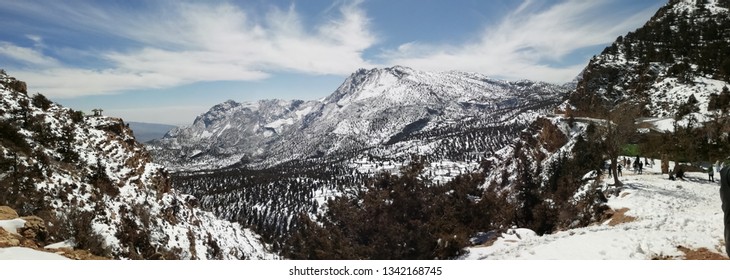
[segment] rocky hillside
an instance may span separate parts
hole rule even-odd
[[[40,94],[27,95],[24,82],[18,81],[2,72],[0,76],[0,187],[0,205],[9,205],[24,216],[35,215],[48,222],[48,242],[73,240],[78,248],[87,249],[97,255],[115,258],[152,259],[258,259],[271,257],[255,234],[237,224],[219,220],[213,214],[200,210],[194,197],[182,194],[172,188],[165,168],[154,163],[143,145],[136,141],[132,132],[121,119],[104,116],[86,116],[81,112],[59,106]]]
[[[601,220],[606,209],[604,189],[599,188],[596,179],[603,162],[601,133],[593,122],[576,122],[560,117],[541,117],[524,130],[514,144],[499,151],[484,162],[487,177],[483,186],[489,195],[498,194],[506,196],[514,206],[514,212],[506,212],[506,219],[511,220],[518,226],[532,229],[540,234],[586,225]]]
[[[0,206],[0,260],[7,259],[66,259],[89,260],[95,260],[108,259],[93,254],[86,250],[73,249],[74,243],[71,241],[67,241],[50,244],[47,242],[53,238],[49,236],[48,227],[47,223],[42,219],[36,216],[30,216],[20,217],[14,209],[6,206]]]
[[[150,149],[157,161],[169,167],[192,169],[221,167],[239,162],[258,167],[269,167],[286,161],[346,154],[350,157],[366,149],[378,149],[401,143],[400,149],[425,145],[442,146],[441,138],[459,136],[482,128],[508,126],[515,123],[529,123],[534,117],[530,113],[551,106],[562,100],[562,95],[568,89],[554,85],[529,81],[513,82],[493,80],[480,74],[457,72],[431,73],[398,66],[384,69],[360,70],[353,74],[331,95],[320,101],[295,101],[265,100],[253,103],[238,103],[230,101],[217,105],[196,119],[192,126],[172,131],[164,138],[151,144]],[[500,133],[483,132],[475,138],[500,138]],[[424,141],[417,143],[401,144],[416,138]],[[490,147],[487,142],[478,144],[486,149],[502,147]]]
[[[658,11],[643,27],[620,37],[600,54],[592,59],[579,78],[576,90],[570,96],[571,103],[580,115],[594,115],[599,111],[609,109],[618,104],[629,103],[642,106],[642,116],[653,117],[673,117],[687,112],[682,112],[688,102],[700,103],[699,112],[708,112],[707,106],[713,95],[720,95],[730,80],[730,1],[724,0],[697,1],[693,0],[672,0]]]
[[[568,112],[567,117],[541,117],[524,130],[516,142],[487,159],[488,175],[484,187],[507,195],[520,206],[515,214],[517,224],[544,234],[546,228],[564,228],[588,223],[602,215],[601,196],[596,185],[588,184],[597,174],[605,159],[618,156],[625,144],[633,143],[643,149],[644,155],[652,153],[667,155],[685,160],[707,160],[707,146],[713,151],[722,151],[722,146],[728,139],[721,124],[713,133],[696,130],[698,121],[709,120],[720,122],[727,118],[730,93],[727,88],[730,77],[730,1],[717,1],[672,0],[658,11],[643,27],[618,38],[614,43],[590,61],[578,78],[576,89],[570,92],[568,101],[558,107]],[[681,120],[688,115],[694,115],[694,123],[679,123],[686,126],[685,134],[677,132],[652,134],[642,133],[633,125],[638,117],[651,117]],[[595,118],[578,118],[577,122],[574,116],[587,116]],[[614,126],[606,126],[606,117]],[[638,110],[624,109],[636,106]]]

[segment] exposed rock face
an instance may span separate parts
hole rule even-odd
[[[24,217],[21,217],[21,219],[25,220],[25,227],[18,229],[18,233],[22,235],[24,238],[38,241],[39,242],[45,242],[48,235],[48,232],[46,228],[44,220],[36,216],[28,216]]]
[[[8,232],[4,229],[0,227],[0,247],[5,247],[18,246],[20,245],[20,241],[17,234],[13,234]]]
[[[18,216],[17,212],[13,209],[7,206],[0,206],[0,220],[9,220],[13,219],[18,218]]]

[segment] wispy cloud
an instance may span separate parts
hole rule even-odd
[[[48,57],[38,50],[31,48],[24,47],[18,46],[8,42],[4,42],[0,41],[0,56],[5,56],[10,58],[21,64],[26,65],[32,67],[54,67],[58,65],[58,61],[52,57]]]
[[[349,2],[339,6],[336,14],[312,28],[307,28],[293,6],[288,9],[271,8],[263,17],[237,6],[225,4],[163,2],[165,6],[143,11],[90,5],[64,5],[57,1],[41,3],[10,3],[6,8],[27,15],[47,20],[72,31],[120,38],[131,43],[126,46],[87,50],[102,62],[100,66],[90,67],[59,63],[56,59],[44,53],[43,38],[37,35],[27,35],[35,44],[35,48],[26,48],[7,42],[0,43],[0,55],[22,62],[25,66],[12,72],[15,76],[29,81],[34,90],[44,92],[50,96],[65,97],[106,93],[132,89],[168,87],[203,81],[231,80],[235,81],[264,79],[274,72],[283,71],[316,74],[346,74],[360,67],[369,67],[373,64],[363,59],[362,52],[374,44],[378,39],[368,30],[369,20],[357,2]]]
[[[102,94],[138,89],[166,88],[204,81],[248,81],[265,79],[280,72],[347,75],[356,69],[379,66],[404,65],[424,70],[459,70],[479,72],[507,79],[528,79],[563,82],[573,79],[587,62],[565,63],[565,59],[581,49],[608,44],[615,38],[640,25],[654,13],[656,6],[637,13],[617,10],[606,13],[610,0],[583,1],[567,0],[549,6],[543,1],[524,1],[496,25],[485,26],[471,41],[439,45],[426,42],[408,42],[377,53],[372,48],[381,41],[371,28],[371,21],[359,1],[338,2],[315,19],[302,17],[295,6],[271,7],[263,12],[224,2],[196,2],[160,1],[145,2],[145,8],[130,8],[123,2],[81,2],[74,6],[62,1],[28,1],[4,2],[2,9],[44,23],[27,31],[28,47],[16,42],[0,41],[0,56],[15,62],[15,69],[9,69],[13,75],[29,82],[30,90],[42,92],[52,97],[68,97]],[[89,47],[83,43],[59,46],[43,36],[60,31],[74,40],[89,40]],[[118,43],[98,44],[90,40],[103,41],[108,39]],[[370,57],[363,56],[366,50],[370,50]]]
[[[554,82],[566,82],[572,80],[587,63],[583,62],[565,66],[560,63],[566,56],[583,48],[607,44],[617,37],[644,23],[655,11],[655,7],[632,14],[617,12],[605,12],[609,1],[605,0],[594,1],[568,0],[549,7],[542,7],[534,1],[525,1],[513,12],[505,16],[498,25],[488,27],[471,42],[458,45],[433,45],[415,42],[404,44],[383,54],[383,58],[390,64],[404,65],[426,70],[446,70],[455,69],[485,73],[508,79],[530,79]]]

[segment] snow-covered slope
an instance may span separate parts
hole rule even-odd
[[[461,123],[480,121],[484,125],[524,119],[523,111],[548,107],[560,101],[566,88],[550,84],[526,81],[512,82],[493,80],[480,74],[456,72],[430,73],[397,66],[383,69],[360,70],[353,74],[331,95],[320,101],[295,101],[265,100],[254,103],[238,103],[230,101],[217,105],[196,119],[192,126],[172,131],[164,138],[149,146],[156,160],[168,166],[176,167],[211,168],[229,165],[238,161],[268,166],[291,160],[354,152],[397,143],[415,134],[449,128]]]
[[[6,248],[0,248],[0,260],[69,260],[69,259],[60,255],[53,253],[49,252],[45,252],[22,247],[10,247]]]
[[[130,129],[121,119],[103,116],[88,116],[53,103],[38,93],[31,98],[24,91],[24,84],[1,72],[0,77],[0,182],[0,205],[10,205],[22,215],[37,215],[54,226],[49,227],[50,241],[75,238],[78,245],[99,255],[121,258],[178,258],[183,259],[238,258],[271,258],[256,234],[236,224],[218,219],[211,213],[200,210],[194,197],[180,193],[171,187],[167,173],[163,167],[152,162],[144,146],[136,141]]]
[[[641,175],[626,170],[622,179],[626,185],[613,196],[609,197],[608,204],[612,209],[625,211],[624,215],[635,218],[635,220],[623,218],[623,224],[609,221],[582,228],[576,228],[542,236],[538,236],[530,230],[524,229],[511,230],[496,240],[492,246],[471,247],[465,259],[562,259],[573,260],[596,259],[682,259],[687,257],[683,249],[698,251],[704,248],[708,251],[727,256],[724,245],[721,203],[718,191],[719,181],[709,182],[705,173],[688,173],[686,181],[672,181],[660,173],[660,165],[656,164]],[[609,186],[603,185],[604,189],[609,190]]]
[[[730,3],[723,1],[672,0],[658,11],[653,18],[642,27],[624,36],[620,36],[614,43],[592,59],[579,78],[576,89],[571,95],[570,100],[580,114],[589,115],[602,107],[611,108],[617,104],[630,103],[641,106],[645,117],[673,117],[681,113],[682,105],[690,101],[691,96],[697,101],[699,113],[706,113],[711,94],[720,94],[730,80]]]

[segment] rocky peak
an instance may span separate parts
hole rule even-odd
[[[683,103],[687,101],[692,92],[703,104],[699,108],[705,108],[711,94],[717,94],[730,80],[730,5],[728,1],[709,1],[679,0],[671,2],[662,8],[642,27],[619,38],[599,55],[592,59],[582,73],[576,87],[570,98],[579,113],[589,114],[599,108],[610,108],[618,104],[630,102],[643,107],[645,116],[674,116]]]
[[[719,14],[726,13],[730,5],[730,1],[724,0],[699,0],[701,1],[693,0],[671,0],[666,7],[670,10],[676,14],[701,14],[705,15],[710,14]]]
[[[360,69],[351,75],[336,89],[334,93],[329,96],[325,99],[325,103],[335,103],[346,100],[356,100],[368,98],[384,93],[383,91],[377,92],[378,88],[389,87],[400,82],[407,77],[414,75],[419,75],[419,72],[407,67],[399,66],[395,66],[387,68]]]

